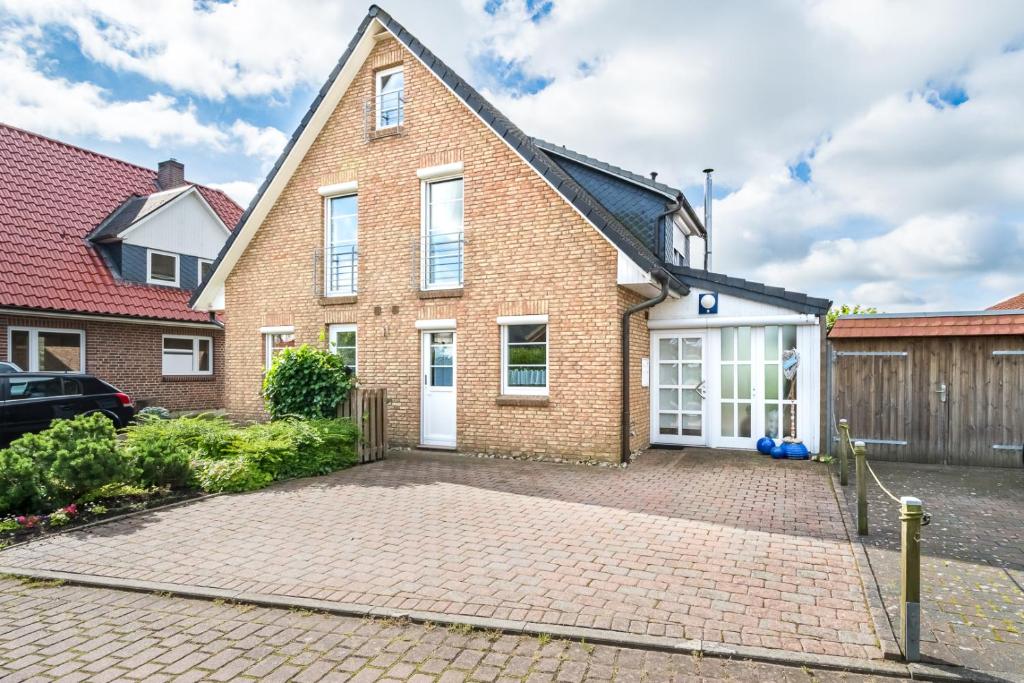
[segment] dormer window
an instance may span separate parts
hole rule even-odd
[[[213,261],[202,259],[198,259],[198,279],[197,286],[202,284],[213,271]]]
[[[158,251],[150,249],[147,252],[147,283],[152,284],[178,287],[180,282],[179,273],[179,259],[177,254]]]
[[[380,130],[400,126],[404,120],[404,76],[403,67],[400,66],[376,72],[375,108],[376,112],[376,129]]]

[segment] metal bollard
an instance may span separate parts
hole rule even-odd
[[[909,662],[920,661],[920,533],[923,514],[923,505],[920,499],[904,495],[901,499],[901,577],[900,630],[901,646],[905,659]]]
[[[854,447],[857,497],[858,535],[863,536],[868,535],[867,467],[866,462],[866,444],[862,441],[856,441]]]
[[[848,421],[844,418],[839,420],[840,442],[839,446],[840,456],[840,482],[841,486],[848,486],[849,463],[848,460],[847,446],[850,442]]]

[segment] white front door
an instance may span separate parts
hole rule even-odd
[[[435,447],[456,448],[456,332],[452,331],[428,331],[422,333],[421,344],[422,391],[421,396],[421,445]]]
[[[705,410],[705,392],[707,376],[705,357],[705,336],[703,332],[672,333],[659,332],[652,333],[653,359],[651,400],[652,404],[651,443],[690,445],[707,445],[707,428]]]

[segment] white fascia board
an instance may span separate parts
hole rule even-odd
[[[240,232],[222,258],[197,298],[193,308],[197,310],[213,310],[214,292],[223,287],[228,275],[237,263],[310,148],[368,56],[376,42],[374,36],[380,31],[373,31],[375,27],[384,28],[378,19],[374,18],[303,130],[288,153],[274,177],[243,225],[237,228]]]
[[[356,193],[358,186],[358,181],[349,181],[347,182],[325,185],[318,188],[318,193],[324,197],[337,196]]]
[[[698,329],[734,326],[766,326],[788,325],[807,326],[820,324],[817,316],[810,314],[794,314],[790,315],[766,315],[720,317],[716,315],[706,315],[694,318],[648,319],[648,328],[652,330],[681,329]]]
[[[416,320],[415,325],[416,329],[425,331],[434,330],[452,330],[457,329],[457,321],[454,319],[433,319],[429,320]]]
[[[498,325],[526,325],[547,324],[550,317],[546,314],[537,314],[535,315],[505,316],[496,317],[496,321]]]
[[[431,180],[458,176],[464,173],[464,166],[462,161],[418,169],[415,173],[420,180]]]
[[[269,326],[261,327],[258,331],[262,334],[289,334],[294,333],[294,326],[290,325],[280,325],[278,326]]]

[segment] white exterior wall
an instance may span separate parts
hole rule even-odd
[[[720,438],[720,355],[722,327],[745,326],[756,328],[772,325],[796,325],[797,341],[800,363],[797,375],[797,434],[813,454],[819,452],[820,446],[821,346],[820,321],[817,316],[725,294],[718,294],[718,314],[699,315],[698,300],[707,291],[694,288],[688,296],[666,301],[651,309],[648,324],[651,331],[651,359],[657,358],[655,346],[659,338],[672,333],[700,335],[704,337],[704,369],[707,395],[704,401],[704,424],[705,444],[714,447],[736,447],[735,440]],[[658,434],[657,395],[657,366],[652,359],[651,413],[651,442],[669,442]],[[758,338],[753,344],[753,386],[757,397],[764,396],[763,373],[756,363],[763,360],[763,342]],[[755,430],[759,423],[758,412],[764,410],[755,404],[749,448],[761,435]]]
[[[196,192],[192,191],[187,195],[173,201],[125,232],[124,243],[170,252],[195,256],[210,260],[216,258],[229,233],[216,216]]]

